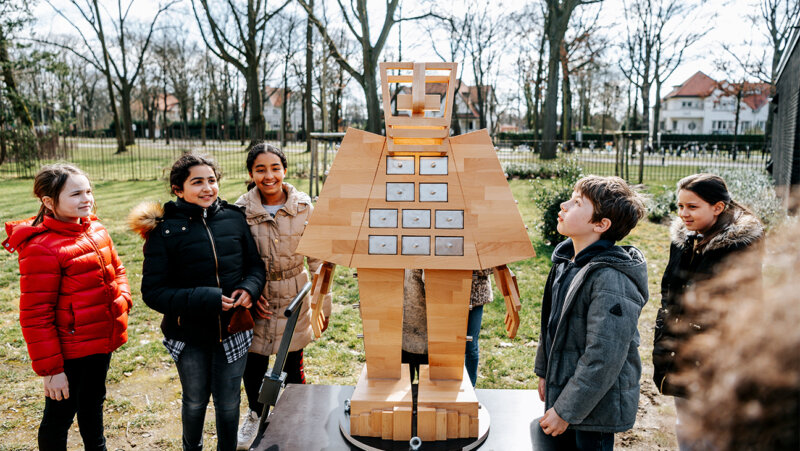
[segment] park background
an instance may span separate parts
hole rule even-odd
[[[66,160],[80,165],[94,182],[99,217],[111,234],[128,271],[134,298],[129,343],[113,355],[106,406],[107,435],[110,449],[178,449],[180,445],[180,386],[174,365],[161,344],[160,316],[140,302],[142,240],[126,229],[125,216],[141,200],[169,201],[165,178],[172,162],[184,152],[197,151],[212,155],[223,168],[221,197],[233,202],[246,188],[245,152],[249,142],[264,139],[285,149],[289,160],[289,181],[313,196],[318,195],[344,130],[351,126],[381,133],[383,127],[375,72],[378,61],[459,61],[459,88],[454,105],[453,134],[484,128],[490,132],[538,257],[510,265],[519,277],[523,306],[519,336],[512,341],[503,335],[503,301],[498,292],[484,315],[478,388],[536,389],[533,362],[538,338],[541,295],[554,243],[554,209],[580,174],[621,175],[650,197],[648,216],[623,243],[641,247],[648,261],[650,299],[641,316],[642,393],[636,428],[617,436],[617,446],[632,449],[675,449],[672,398],[659,396],[651,381],[652,332],[669,242],[668,222],[675,207],[674,188],[679,177],[701,171],[714,171],[728,178],[735,198],[750,206],[774,230],[787,220],[765,170],[771,158],[769,103],[758,103],[767,120],[744,127],[745,97],[769,98],[777,64],[800,12],[798,0],[593,0],[468,1],[444,5],[425,0],[354,2],[253,0],[250,12],[239,2],[207,1],[0,0],[0,219],[7,221],[33,216],[39,206],[31,193],[31,178],[43,163]],[[43,403],[41,380],[33,374],[18,322],[19,285],[16,255],[2,253],[0,261],[0,450],[33,449]],[[317,384],[353,384],[364,360],[357,309],[357,282],[352,269],[338,267],[334,279],[334,312],[328,332],[306,349],[307,381]],[[703,107],[730,116],[714,134],[674,133],[658,119],[668,93],[700,72],[713,81]],[[213,413],[206,423],[207,446],[214,446]],[[80,448],[78,430],[72,430],[69,447]]]

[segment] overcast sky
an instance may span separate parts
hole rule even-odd
[[[704,0],[684,26],[697,30],[708,30],[706,36],[687,51],[684,62],[665,83],[666,92],[673,85],[679,84],[699,70],[717,79],[725,78],[716,68],[715,60],[724,55],[722,44],[736,45],[755,40],[761,45],[765,42],[760,30],[755,29],[746,16],[757,12],[757,0]],[[439,60],[431,49],[430,37],[412,23],[403,23],[403,60]],[[617,40],[625,36],[625,21],[633,21],[637,18],[625,18],[623,0],[605,0],[600,7],[600,21],[608,27],[606,33]],[[74,33],[74,29],[61,18],[57,17],[48,3],[41,0],[36,7],[35,14],[38,19],[37,33],[41,38],[49,33]],[[197,26],[189,8],[189,0],[185,0],[172,11],[168,20],[181,22],[192,31],[194,39],[200,40],[196,33]],[[151,17],[156,8],[158,0],[134,0],[131,16],[145,19]],[[510,1],[491,1],[492,8],[485,12],[491,15],[522,9],[527,2],[522,0]],[[517,56],[511,49],[499,63],[508,82],[512,82],[516,72],[512,66]],[[429,0],[404,0],[403,15],[409,15],[415,11],[426,10]],[[386,51],[396,55],[399,29],[396,24],[387,43]],[[613,48],[608,50],[605,59],[615,65],[621,58],[619,51]],[[385,2],[370,0],[370,9],[375,8],[374,16],[381,17],[380,6]],[[103,5],[115,14],[117,0],[101,0]],[[53,4],[67,11],[71,8],[66,0],[51,0]],[[452,8],[458,8],[462,2],[451,2]],[[379,20],[374,20],[373,27],[380,26]],[[123,6],[131,0],[122,0]],[[754,50],[762,53],[761,46]],[[73,22],[80,23],[78,19],[73,17]],[[465,73],[465,80],[470,82],[469,77]],[[372,36],[378,36],[376,29]],[[513,82],[505,84],[513,87]],[[270,1],[270,5],[278,2]]]

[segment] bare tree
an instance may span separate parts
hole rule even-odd
[[[656,96],[660,96],[660,85],[675,69],[681,60],[684,50],[705,34],[708,30],[699,33],[675,31],[676,28],[689,29],[687,15],[696,14],[696,8],[691,4],[683,0],[633,0],[624,3],[626,15],[641,18],[632,27],[626,24],[627,32],[626,47],[629,59],[634,63],[623,72],[628,80],[639,89],[642,102],[642,111],[641,128],[645,133],[642,139],[643,145],[648,144],[650,133],[650,91],[655,82],[658,87]],[[644,152],[639,154],[639,184],[643,178]],[[660,106],[656,107],[660,115]],[[657,99],[657,106],[661,99]],[[657,122],[653,127],[658,127]]]
[[[472,66],[473,77],[476,84],[476,105],[479,118],[479,129],[487,128],[487,117],[493,107],[494,97],[494,87],[489,81],[492,76],[491,72],[498,69],[495,63],[502,50],[498,45],[500,40],[507,31],[507,16],[500,14],[493,16],[489,14],[484,14],[480,16],[473,14],[465,24],[469,28],[468,37],[468,49]],[[476,10],[487,10],[494,1],[486,0],[483,4],[476,4]]]
[[[353,64],[345,58],[334,40],[328,23],[320,20],[308,0],[298,0],[299,4],[305,9],[311,22],[316,26],[334,58],[361,86],[365,95],[368,116],[367,121],[367,130],[374,133],[380,133],[381,127],[381,115],[378,97],[377,72],[379,59],[393,24],[403,21],[416,20],[430,16],[430,14],[404,18],[394,17],[400,0],[387,0],[385,14],[381,30],[375,43],[372,42],[370,24],[366,0],[354,0],[348,9],[341,0],[337,0],[342,17],[348,29],[353,35],[361,48],[362,71],[356,70]]]
[[[448,45],[446,52],[437,46],[437,40],[433,39],[431,43],[435,54],[444,62],[463,62],[466,58],[466,54],[468,50],[471,27],[467,26],[475,15],[475,2],[466,2],[464,13],[457,15],[450,13],[439,12],[435,14],[436,21],[427,24],[427,33],[433,35],[440,25],[444,23],[448,37],[445,41]],[[452,124],[451,128],[453,135],[460,135],[462,132],[458,118],[458,98],[461,94],[461,87],[465,64],[461,63],[459,68],[451,106],[452,110]]]
[[[579,6],[602,2],[602,0],[545,0],[547,6],[546,31],[548,46],[547,91],[544,103],[544,111],[543,134],[544,145],[541,155],[543,159],[552,159],[556,157],[557,105],[558,96],[560,53],[561,46],[570,23],[570,19],[575,9]]]
[[[291,0],[284,0],[275,8],[268,12],[268,0],[248,0],[246,8],[241,8],[232,1],[223,2],[219,9],[211,6],[208,0],[192,0],[192,8],[204,42],[210,51],[219,58],[234,66],[242,75],[246,82],[250,108],[249,126],[251,143],[264,138],[265,120],[263,114],[263,99],[260,87],[261,79],[259,72],[265,49],[264,43],[271,34],[267,27],[271,19],[287,6]],[[198,2],[202,9],[202,19],[197,7]],[[218,12],[222,8],[225,12]]]
[[[14,34],[32,19],[28,2],[22,1],[1,1],[0,6],[0,69],[4,86],[5,96],[10,104],[14,116],[18,122],[18,126],[33,130],[33,121],[29,111],[18,91],[17,84],[14,74],[14,64],[9,55],[8,49]],[[0,153],[0,165],[4,161],[6,154],[5,139]],[[0,136],[2,133],[2,123],[0,123]],[[4,120],[0,116],[0,121]]]
[[[572,129],[573,116],[572,109],[572,87],[571,83],[573,75],[588,71],[597,65],[597,59],[608,46],[610,42],[599,33],[601,28],[598,22],[599,9],[592,14],[585,15],[583,11],[573,16],[568,34],[562,42],[559,55],[562,71],[562,139],[565,145],[569,139]]]
[[[116,16],[110,21],[117,37],[109,40],[104,29],[104,20],[98,0],[68,0],[78,14],[92,30],[100,48],[96,48],[91,43],[83,28],[69,19],[62,8],[56,5],[50,0],[45,0],[55,12],[71,25],[80,37],[88,54],[84,54],[78,50],[51,42],[51,44],[72,52],[104,74],[108,85],[109,99],[114,117],[115,128],[118,144],[117,152],[124,152],[127,145],[134,144],[133,128],[131,110],[131,97],[137,78],[141,73],[147,51],[159,16],[174,4],[174,0],[159,5],[152,19],[144,32],[138,31],[134,25],[134,30],[126,23],[133,4],[132,0],[125,6],[118,0]],[[120,105],[122,109],[122,117],[119,116],[114,87],[120,92]],[[118,54],[118,58],[112,58],[110,54],[112,48],[110,42],[115,43],[113,48]]]

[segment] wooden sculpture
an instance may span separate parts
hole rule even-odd
[[[401,364],[404,268],[425,269],[429,364],[421,367],[417,404],[417,433],[423,441],[478,436],[478,402],[464,367],[465,347],[472,269],[495,268],[495,280],[506,301],[506,330],[513,339],[519,324],[519,291],[507,263],[527,259],[535,254],[488,133],[485,129],[456,137],[449,137],[457,63],[380,63],[386,137],[348,128],[297,252],[336,264],[357,268],[366,361],[350,403],[350,434],[405,441],[411,437],[412,400],[408,369]],[[389,84],[411,84],[411,94],[397,94],[397,116],[391,113]],[[321,266],[315,285],[316,293],[325,293],[333,265]],[[445,99],[426,93],[426,85],[446,86]],[[318,295],[312,298],[312,305],[322,304]],[[388,75],[390,71],[399,71],[401,75]],[[321,314],[315,310],[314,324]]]

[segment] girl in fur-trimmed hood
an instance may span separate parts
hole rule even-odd
[[[661,283],[662,306],[657,315],[653,349],[654,381],[661,393],[676,396],[676,408],[678,415],[678,439],[681,444],[686,444],[680,429],[681,418],[685,415],[685,387],[675,383],[674,376],[681,369],[676,367],[681,360],[679,353],[680,347],[692,336],[704,328],[685,314],[683,298],[692,291],[695,284],[713,277],[723,269],[724,264],[731,264],[735,255],[760,245],[764,232],[763,225],[749,210],[732,199],[725,182],[721,177],[711,174],[697,174],[682,179],[678,184],[678,217],[672,222],[669,260]],[[761,271],[760,265],[754,265],[753,271]]]

